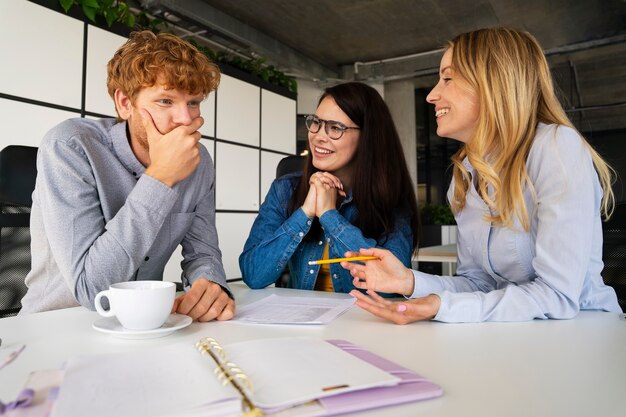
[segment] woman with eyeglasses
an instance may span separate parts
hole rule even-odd
[[[398,134],[387,106],[376,90],[362,83],[352,82],[327,88],[320,99],[315,114],[306,117],[309,151],[303,172],[286,175],[274,181],[254,223],[239,260],[244,282],[252,288],[263,288],[277,281],[287,266],[290,278],[286,285],[293,288],[347,293],[354,288],[350,274],[337,263],[328,265],[309,265],[310,261],[341,257],[347,251],[355,251],[365,247],[378,247],[388,249],[406,266],[411,266],[411,256],[417,244],[418,213],[413,184],[409,175]]]
[[[364,264],[342,263],[355,277],[355,286],[368,291],[369,297],[358,291],[352,293],[357,299],[357,305],[374,314],[400,324],[429,319],[447,322],[519,321],[535,319],[566,319],[574,317],[581,309],[621,312],[614,290],[602,282],[602,216],[609,217],[613,209],[612,170],[575,129],[556,97],[548,64],[536,39],[526,32],[503,28],[490,28],[462,34],[451,41],[441,60],[439,81],[426,99],[434,105],[438,135],[462,141],[463,145],[453,159],[453,179],[447,194],[458,225],[458,264],[456,276],[436,276],[408,269],[387,250],[363,249],[360,254],[379,257]],[[412,299],[400,302],[391,302],[378,296],[375,291],[397,292]]]

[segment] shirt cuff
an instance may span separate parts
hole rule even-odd
[[[234,300],[235,298],[227,282],[219,279],[211,279],[205,276],[200,276],[192,280],[188,279],[187,277],[183,276],[182,280],[184,292],[187,293],[191,288],[192,284],[196,281],[200,279],[206,279],[210,282],[220,285],[220,286],[229,297]]]
[[[409,298],[416,298],[425,296],[431,294],[438,294],[445,290],[439,281],[436,276],[434,276],[420,272],[421,271],[412,270],[414,278],[414,291]]]
[[[283,224],[283,229],[293,238],[297,238],[301,240],[308,232],[310,230],[312,223],[312,219],[308,218],[302,209],[303,208],[298,208]]]
[[[177,191],[168,187],[164,184],[156,179],[148,175],[142,175],[137,182],[128,198],[134,201],[138,201],[150,211],[164,217],[168,215],[177,200],[179,196]]]
[[[332,235],[337,236],[350,224],[344,216],[336,209],[332,209],[325,212],[319,219],[320,223],[325,231]]]

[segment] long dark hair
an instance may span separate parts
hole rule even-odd
[[[359,215],[352,223],[362,231],[364,236],[379,240],[389,235],[394,230],[394,217],[400,213],[409,213],[413,235],[413,248],[417,248],[419,218],[414,186],[410,178],[399,137],[387,105],[375,89],[363,83],[351,82],[326,88],[317,105],[327,97],[331,97],[341,109],[360,129],[359,141],[354,158],[355,168],[353,172],[352,185],[353,200]],[[302,177],[293,194],[290,203],[290,214],[302,206],[309,191],[309,179],[317,170],[312,163],[312,154],[309,150]],[[313,239],[320,234],[319,224],[306,236]]]

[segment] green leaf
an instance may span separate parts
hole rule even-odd
[[[129,11],[129,8],[127,4],[123,2],[119,2],[117,8],[117,12],[118,12],[120,16],[122,16]]]
[[[135,26],[135,22],[136,20],[134,15],[130,13],[129,13],[125,16],[123,24],[124,23],[127,27],[133,28]]]
[[[87,18],[95,23],[95,21],[97,9],[89,7],[84,4],[83,4],[82,8],[83,12]]]
[[[156,18],[151,20],[151,25],[155,27],[162,26],[160,25],[167,26],[167,22],[164,19],[160,18]]]
[[[84,9],[85,7],[94,9],[98,10],[101,6],[98,0],[79,0],[79,3],[81,3]]]
[[[150,21],[150,26],[149,24],[150,30],[151,30],[156,34],[157,34],[162,30],[167,29],[168,25],[166,21],[162,19],[154,19]]]
[[[61,6],[64,10],[66,14],[67,14],[69,10],[73,5],[74,4],[74,0],[59,0],[59,2]]]
[[[113,23],[117,20],[118,16],[116,12],[113,10],[105,10],[103,13],[104,16],[108,26],[111,27]]]
[[[291,78],[289,82],[289,90],[295,93],[297,93],[298,89],[297,82],[294,78]]]

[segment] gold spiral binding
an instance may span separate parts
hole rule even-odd
[[[263,411],[255,406],[246,392],[253,392],[252,382],[239,366],[232,362],[226,361],[226,355],[224,350],[220,344],[214,338],[201,338],[195,345],[200,352],[209,356],[213,359],[217,366],[213,371],[219,381],[224,385],[230,384],[239,392],[242,397],[245,410],[243,416],[246,417],[263,417]]]

